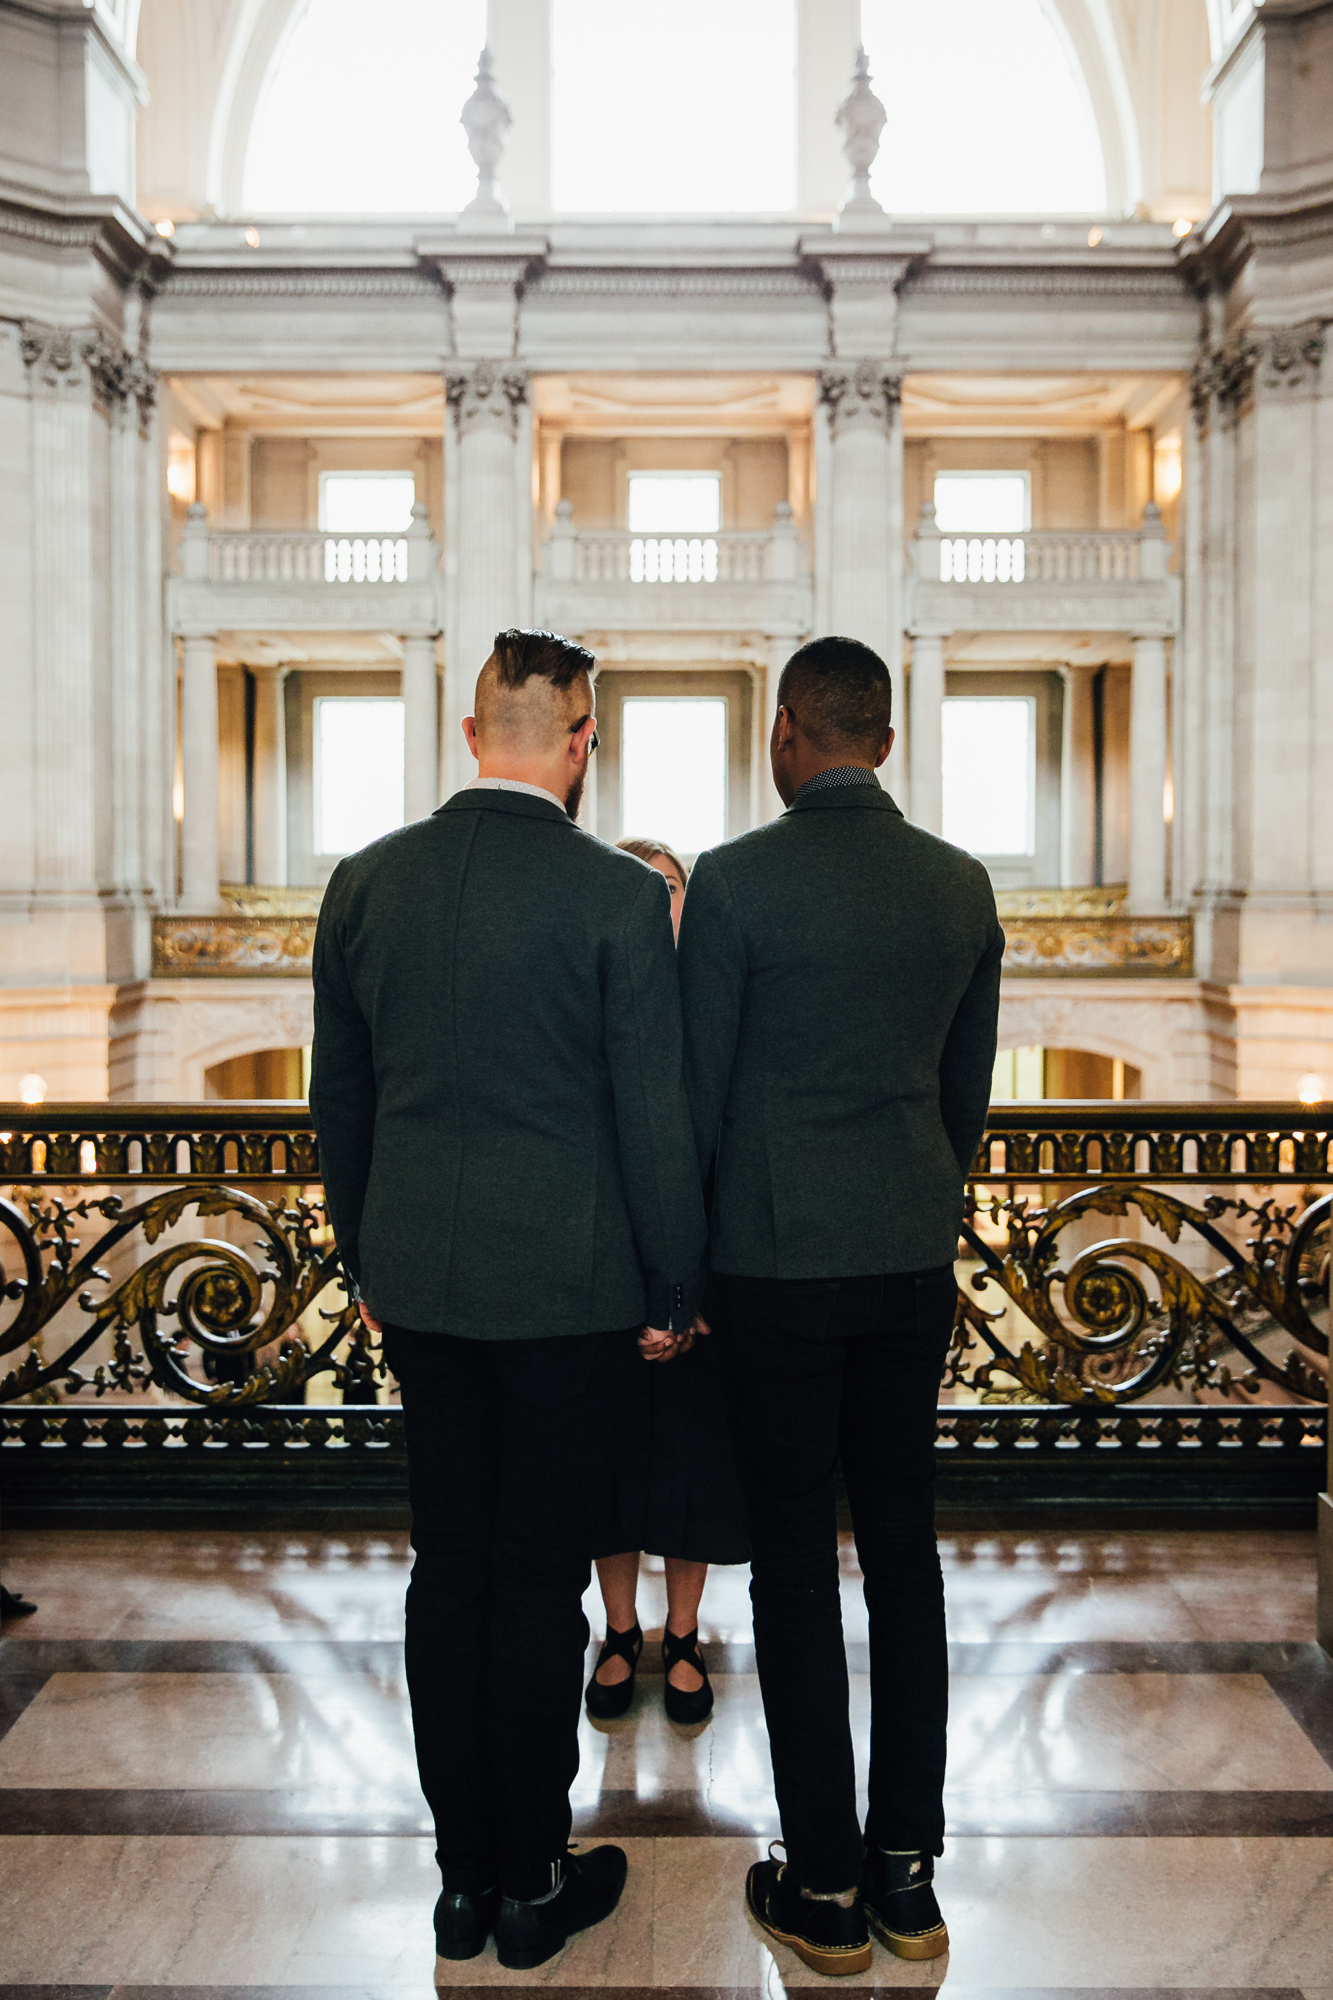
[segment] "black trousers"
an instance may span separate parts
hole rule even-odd
[[[533,1895],[550,1885],[549,1863],[565,1854],[572,1824],[568,1792],[579,1767],[578,1731],[588,1627],[580,1601],[590,1579],[597,1507],[606,1490],[615,1401],[623,1371],[637,1360],[634,1331],[489,1343],[385,1327],[385,1356],[402,1389],[415,1555],[407,1596],[406,1664],[420,1781],[435,1822],[438,1860],[446,1889],[472,1892],[499,1882],[509,1894]]]
[[[839,1592],[835,1479],[841,1457],[869,1615],[872,1715],[867,1840],[886,1848],[942,1852],[948,1682],[943,1587],[934,1527],[934,1442],[939,1388],[957,1296],[952,1266],[917,1273],[808,1282],[721,1276],[715,1278],[718,1349],[750,1524],[755,1648],[783,1833],[792,1870],[800,1884],[819,1892],[844,1890],[859,1879],[863,1845],[858,1818]]]

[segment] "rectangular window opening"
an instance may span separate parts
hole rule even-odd
[[[319,484],[319,526],[323,532],[340,535],[393,535],[407,532],[415,499],[415,477],[409,472],[321,472]]]
[[[628,526],[631,533],[651,536],[672,535],[713,535],[721,531],[721,475],[711,472],[646,471],[629,473]]]
[[[322,856],[350,854],[405,823],[404,777],[405,731],[403,700],[393,697],[316,697],[314,704],[314,765],[315,851]]]
[[[626,697],[622,705],[621,786],[621,825],[624,836],[659,839],[690,857],[726,838],[728,704],[725,698]]]
[[[936,474],[933,495],[938,529],[944,535],[1010,535],[1022,533],[1031,527],[1030,478],[1026,472],[986,471],[946,471]]]
[[[946,697],[943,707],[943,838],[978,856],[1023,856],[1035,853],[1036,813],[1036,749],[1035,700],[1031,697]]]

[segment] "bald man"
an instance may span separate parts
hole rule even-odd
[[[680,1008],[667,883],[655,869],[579,831],[574,821],[596,738],[590,653],[548,632],[500,632],[463,727],[480,774],[435,813],[340,861],[325,893],[314,952],[316,1026],[311,1096],[329,1208],[348,1279],[402,1389],[416,1556],[407,1598],[407,1670],[421,1783],[434,1817],[443,1887],[434,1922],[441,1957],[476,1957],[493,1929],[502,1964],[532,1969],[616,1906],[626,1874],[621,1848],[567,1857],[587,1626],[582,1612],[617,1385],[641,1357],[665,1361],[689,1341],[704,1254],[703,1200],[682,1075]]]

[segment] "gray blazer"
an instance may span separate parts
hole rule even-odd
[[[710,1264],[724,1274],[804,1280],[921,1270],[954,1260],[967,1172],[983,1132],[993,1071],[1003,937],[989,880],[979,861],[906,822],[887,793],[869,784],[800,796],[782,818],[700,856],[684,903],[679,954],[686,1036],[686,1078],[704,1172],[714,1173]]]
[[[346,1269],[378,1319],[409,1328],[476,1339],[525,1339],[688,1322],[698,1300],[705,1231],[700,1181],[682,1078],[679,993],[666,883],[654,869],[580,831],[556,805],[522,793],[463,790],[428,819],[393,833],[339,863],[326,890],[314,947],[315,1039],[310,1097],[330,1213]]]

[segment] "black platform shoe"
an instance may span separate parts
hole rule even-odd
[[[498,1963],[510,1969],[532,1970],[556,1955],[570,1936],[603,1920],[616,1908],[627,1876],[627,1856],[621,1848],[607,1844],[583,1856],[569,1855],[554,1865],[559,1879],[555,1891],[540,1901],[522,1901],[502,1895],[495,1923]]]
[[[0,1586],[0,1618],[15,1618],[34,1614],[38,1608],[35,1603],[25,1599],[20,1595]]]
[[[949,1948],[948,1933],[933,1890],[934,1857],[923,1852],[886,1853],[872,1845],[863,1865],[862,1898],[870,1925],[889,1950],[901,1958],[915,1960],[942,1956]]]
[[[714,1704],[714,1695],[700,1648],[697,1629],[682,1637],[663,1629],[664,1699],[667,1716],[675,1723],[686,1725],[702,1723],[711,1714]],[[703,1677],[703,1685],[696,1691],[683,1691],[673,1686],[669,1677],[672,1667],[683,1661],[694,1666]]]
[[[770,1848],[770,1859],[753,1865],[747,1875],[746,1900],[749,1912],[770,1936],[792,1949],[805,1965],[825,1976],[846,1976],[868,1971],[872,1963],[872,1949],[865,1914],[859,1894],[847,1908],[837,1900],[805,1898],[786,1865],[776,1861]]]
[[[499,1892],[498,1887],[476,1894],[445,1890],[441,1893],[434,1910],[434,1926],[437,1955],[442,1959],[463,1960],[474,1958],[482,1952],[495,1922],[499,1901]]]
[[[643,1633],[637,1621],[629,1631],[621,1632],[609,1628],[584,1697],[588,1715],[599,1720],[614,1719],[624,1715],[631,1706],[634,1693],[636,1668],[643,1648]],[[621,1657],[629,1663],[630,1672],[622,1682],[610,1685],[601,1684],[596,1678],[601,1666],[614,1657]]]

